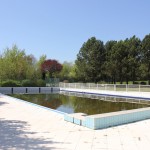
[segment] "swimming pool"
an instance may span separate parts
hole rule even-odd
[[[56,92],[58,93],[40,94],[15,94],[9,95],[26,101],[33,103],[43,106],[53,109],[63,112],[68,113],[77,113],[81,112],[90,115],[97,114],[101,114],[106,113],[119,111],[136,109],[139,108],[149,107],[150,102],[144,103],[147,101],[136,99],[131,99],[127,98],[115,97],[105,96],[88,94],[75,92]]]

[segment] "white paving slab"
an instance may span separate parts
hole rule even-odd
[[[63,115],[56,113],[52,111],[48,110],[16,100],[13,98],[7,97],[3,95],[0,95],[0,150],[31,150],[29,149],[36,150],[150,150],[150,120],[146,120],[130,124],[99,130],[93,130],[80,126],[64,121]]]

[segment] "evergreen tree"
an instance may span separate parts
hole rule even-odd
[[[77,68],[77,74],[80,80],[87,82],[97,82],[104,79],[104,74],[103,70],[105,58],[105,51],[104,46],[102,41],[98,40],[94,37],[93,37],[89,39],[88,40],[88,41],[84,43],[79,52],[77,56],[76,64]]]
[[[110,82],[110,81],[115,84],[116,82],[116,73],[117,75],[116,67],[116,63],[112,56],[113,56],[113,50],[112,52],[113,46],[118,42],[116,41],[108,41],[107,43],[106,41],[105,47],[106,51],[106,55],[105,68],[105,73],[107,81]]]
[[[142,59],[147,69],[147,74],[146,72],[147,76],[147,77],[149,85],[150,85],[150,34],[149,34],[145,36],[142,42],[142,49],[143,55]]]

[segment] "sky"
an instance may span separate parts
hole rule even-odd
[[[47,56],[47,59],[55,59],[62,63],[65,61],[71,62],[75,61],[78,53],[84,42],[85,42],[90,38],[94,36],[99,40],[101,40],[105,43],[110,40],[123,40],[132,37],[134,34],[142,40],[144,36],[150,33],[150,0],[0,0],[0,53],[2,54],[7,47],[11,48],[15,44],[21,49],[25,49],[27,55],[32,54],[38,59],[44,54]]]

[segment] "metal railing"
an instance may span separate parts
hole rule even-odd
[[[131,91],[134,92],[132,91],[137,92],[150,92],[150,85],[144,85],[130,84],[126,85],[128,84],[103,84],[87,83],[66,83],[60,82],[59,85],[60,88],[67,88],[82,89],[100,90],[109,91],[120,91],[129,92]]]

